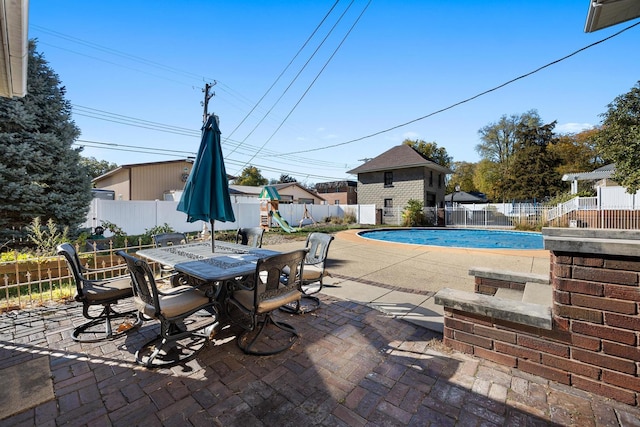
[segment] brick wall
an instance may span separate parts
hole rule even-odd
[[[505,288],[523,291],[526,284],[510,281],[506,281],[492,278],[488,278],[476,276],[474,280],[475,280],[475,292],[478,293],[488,295],[495,295],[495,294],[499,288]]]
[[[632,405],[640,405],[640,281],[640,249],[626,247],[627,244],[635,245],[633,236],[626,235],[624,239],[607,239],[601,236],[589,237],[573,229],[569,234],[576,234],[580,239],[564,244],[555,242],[545,246],[551,251],[551,283],[553,287],[553,327],[550,331],[473,314],[445,307],[444,330],[444,342],[452,348],[561,383]]]

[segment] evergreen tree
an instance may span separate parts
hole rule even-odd
[[[0,98],[0,242],[15,236],[23,236],[25,226],[29,225],[34,217],[40,217],[43,224],[52,219],[61,227],[67,226],[73,230],[85,220],[91,198],[90,179],[86,170],[80,163],[80,149],[71,148],[73,143],[80,133],[78,128],[72,120],[70,103],[65,98],[65,90],[58,76],[48,65],[42,54],[37,52],[35,42],[30,40],[27,77],[27,95],[23,98]]]
[[[539,125],[535,122],[529,122],[523,121],[517,125],[516,136],[518,141],[512,161],[513,170],[518,172],[507,178],[507,199],[513,199],[521,201],[528,200],[542,201],[546,198],[557,195],[564,188],[558,169],[561,160],[549,147],[557,142],[557,138],[553,132],[556,122],[543,125]]]

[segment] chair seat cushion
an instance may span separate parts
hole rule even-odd
[[[305,281],[318,280],[323,277],[327,275],[326,271],[315,265],[304,265],[302,278],[304,282]]]
[[[261,283],[259,285],[259,295],[263,296],[259,303],[257,309],[258,314],[264,313],[272,311],[280,307],[300,299],[302,294],[298,289],[286,289],[283,287],[270,293],[263,293],[266,285]],[[248,310],[252,310],[254,307],[254,290],[234,290],[232,297],[235,300]]]
[[[305,264],[303,268],[303,275],[302,279],[306,282],[310,281],[319,280],[323,277],[328,276],[328,272],[320,267],[314,264]],[[289,275],[289,269],[290,268],[286,267],[282,270],[284,274]]]
[[[127,276],[120,279],[100,281],[84,281],[82,287],[84,296],[87,301],[92,304],[99,304],[101,303],[133,296],[133,291],[130,277]]]
[[[187,285],[182,285],[162,292],[162,295],[159,295],[159,302],[161,314],[168,319],[179,317],[185,314],[193,311],[209,303],[209,298],[199,291]],[[152,304],[146,304],[138,298],[135,298],[136,305],[141,312],[150,317],[155,317],[155,311]]]

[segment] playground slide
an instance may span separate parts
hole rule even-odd
[[[275,221],[284,231],[289,233],[299,231],[295,228],[291,227],[285,219],[280,216],[279,211],[272,211],[272,216]]]

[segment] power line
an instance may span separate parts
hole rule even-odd
[[[201,136],[201,130],[190,129],[151,121],[113,113],[103,110],[72,104],[74,114],[120,124],[167,133],[180,135],[199,139]],[[267,156],[283,158],[298,163],[304,163],[317,166],[321,166],[339,169],[344,169],[343,163],[330,162],[317,159],[300,157],[301,156],[291,156],[271,150],[266,150]],[[247,152],[247,156],[252,154],[258,148],[253,146],[244,144],[226,137],[222,137],[222,142],[233,147],[243,149]],[[140,149],[151,150],[155,149],[150,147],[135,147]],[[83,114],[76,110],[87,112],[89,114]],[[103,143],[117,146],[119,144],[110,143]],[[85,141],[88,142],[96,142],[94,141]]]
[[[499,85],[446,107],[423,116],[395,126],[358,138],[343,142],[313,149],[296,151],[286,154],[300,154],[324,150],[346,145],[386,133],[391,131],[428,118],[440,113],[446,111],[504,87],[521,79],[525,78],[571,57],[585,50],[611,39],[636,26],[640,25],[640,21],[623,29],[616,33],[577,50],[561,58],[546,64],[532,71],[519,76]]]
[[[336,48],[334,50],[331,56],[327,60],[305,91],[280,124],[268,139],[264,142],[260,148],[249,161],[249,162],[255,158],[265,146],[275,135],[281,128],[285,122],[291,115],[310,90],[325,69],[341,47],[353,30],[371,3],[371,0],[368,2]],[[354,3],[352,2],[349,7]]]
[[[83,140],[78,140],[73,144],[77,146],[119,151],[168,156],[179,158],[194,157],[197,153],[193,152],[172,150],[150,149],[143,147],[134,146]],[[267,171],[290,175],[303,176],[309,178],[329,180],[340,180],[345,177],[327,176],[323,175],[309,174],[308,171],[300,172],[293,171],[290,169],[285,170],[258,164],[253,164],[262,170]],[[241,161],[225,158],[225,162],[235,165],[241,164]],[[186,157],[184,154],[192,155]]]
[[[351,2],[320,43],[288,85],[280,96],[274,103],[261,119],[247,135],[243,140],[243,142],[247,140],[253,133],[263,122],[266,118],[273,110],[276,106],[282,99],[305,69],[332,33],[354,3],[354,0],[351,1]],[[282,120],[280,127],[284,122]],[[266,143],[261,146],[264,147]]]
[[[278,76],[267,90],[257,102],[254,106],[245,116],[236,127],[229,135],[231,137],[235,132],[246,120],[270,92],[280,79],[293,63],[296,58],[297,58],[307,45],[340,1],[337,0],[332,6],[319,23],[310,35],[296,53],[287,65]]]
[[[53,36],[100,51],[119,57],[167,71],[185,76],[198,81],[207,80],[214,80],[204,76],[159,63],[151,60],[104,46],[82,39],[65,34],[37,25],[31,25],[30,27],[41,31]]]
[[[110,142],[93,141],[91,140],[79,139],[77,141],[78,145],[89,146],[93,148],[99,148],[103,149],[139,152],[162,155],[170,155],[182,157],[187,156],[195,156],[196,152],[192,151],[176,150],[156,148],[126,144],[121,144]],[[333,168],[341,170],[348,168],[347,165],[333,163],[331,162],[320,161],[309,163],[317,166],[321,166],[327,168]],[[237,164],[242,162],[239,160],[232,160]],[[300,160],[298,163],[302,163]]]

